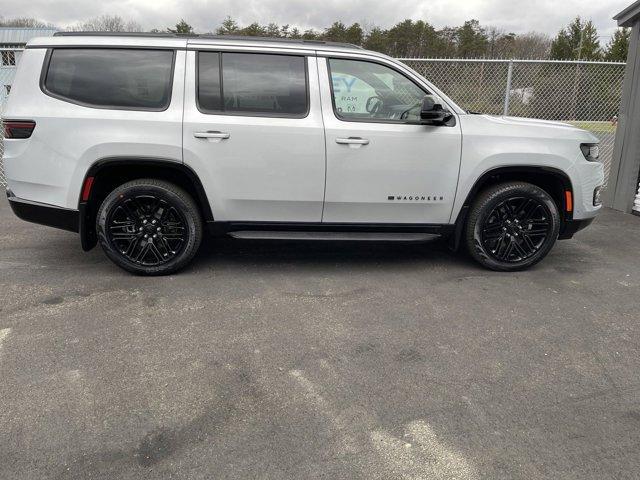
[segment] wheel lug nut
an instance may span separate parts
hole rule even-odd
[[[159,233],[161,231],[161,227],[157,227],[156,231],[157,230]]]
[[[158,222],[154,219],[152,222],[152,224],[156,224]]]
[[[158,236],[155,234],[154,233],[153,238],[156,238]]]
[[[143,229],[143,227],[139,227],[139,231],[142,231]]]
[[[148,235],[146,234],[145,233],[144,238],[148,238]]]
[[[145,218],[143,221],[143,224],[146,224],[147,222],[147,221]]]

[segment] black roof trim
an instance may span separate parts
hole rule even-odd
[[[102,36],[125,37],[148,37],[155,38],[153,37],[166,38],[175,38],[179,36],[175,34],[159,32],[158,33],[144,32],[117,32],[95,31],[57,31],[53,36],[58,37],[89,36]]]
[[[320,40],[292,39],[288,38],[270,37],[230,35],[196,34],[151,33],[143,32],[106,32],[84,31],[74,31],[70,32],[56,32],[53,36],[101,36],[124,37],[174,38],[198,39],[213,40],[226,40],[256,42],[272,42],[289,44],[308,45],[322,45],[338,47],[362,49],[360,46],[353,44]]]

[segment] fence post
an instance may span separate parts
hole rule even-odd
[[[510,94],[512,85],[513,67],[513,62],[511,59],[508,64],[508,70],[506,87],[504,105],[504,110],[503,115],[508,117],[510,106]]]

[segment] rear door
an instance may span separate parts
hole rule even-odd
[[[241,52],[203,47],[187,51],[185,106],[183,130],[184,162],[195,170],[201,179],[211,203],[216,221],[276,222],[321,222],[325,175],[325,150],[323,122],[321,113],[316,58],[305,51],[286,50]]]

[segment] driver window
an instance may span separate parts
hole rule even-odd
[[[418,120],[423,99],[428,94],[406,77],[394,70],[381,64],[356,60],[330,59],[329,63],[336,116],[342,119],[366,121],[370,120],[403,122]]]

